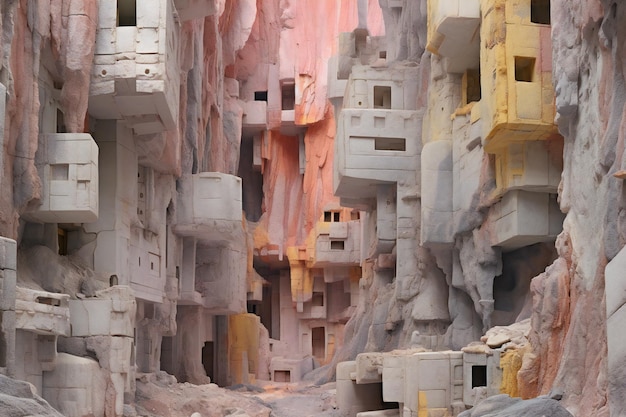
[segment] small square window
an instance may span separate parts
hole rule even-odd
[[[550,0],[531,0],[531,22],[539,24],[551,24],[550,7]]]
[[[391,86],[374,86],[374,108],[391,109]]]
[[[515,80],[523,82],[532,82],[534,77],[535,59],[534,57],[515,57]]]

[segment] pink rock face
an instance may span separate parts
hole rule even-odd
[[[357,2],[342,2],[338,8],[335,0],[300,0],[296,9],[292,41],[294,46],[292,55],[294,62],[296,89],[300,94],[296,99],[295,116],[296,124],[306,125],[319,121],[326,115],[328,106],[327,93],[328,64],[329,58],[335,54],[337,49],[337,38],[340,33],[353,31],[358,24]],[[368,15],[368,27],[372,36],[379,36],[384,34],[381,8],[374,2],[369,0]]]
[[[353,31],[358,25],[357,2],[337,2],[333,0],[292,2],[291,1],[257,1],[257,17],[247,43],[239,53],[232,69],[234,76],[242,81],[241,98],[248,99],[253,92],[272,89],[271,77],[293,78],[296,85],[295,125],[308,126],[304,139],[305,147],[305,161],[304,176],[300,175],[298,138],[271,132],[263,144],[264,213],[259,226],[268,239],[265,243],[273,247],[283,247],[303,244],[326,204],[339,201],[333,196],[332,171],[332,158],[335,124],[331,106],[327,98],[328,59],[336,53],[339,33]],[[368,25],[371,35],[378,36],[385,34],[381,10],[375,0],[369,0]],[[280,110],[268,99],[268,126],[275,129],[280,126]]]

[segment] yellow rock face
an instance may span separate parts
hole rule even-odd
[[[503,370],[502,383],[500,387],[501,393],[507,394],[513,397],[519,397],[517,378],[517,374],[522,365],[522,359],[523,353],[516,349],[507,351],[500,357],[500,366]]]

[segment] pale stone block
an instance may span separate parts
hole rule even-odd
[[[377,352],[370,352],[366,353],[357,354],[356,361],[356,384],[362,384],[378,383],[382,382],[383,353]]]
[[[351,380],[351,375],[356,372],[356,361],[344,361],[346,362],[341,362],[337,364],[336,369],[336,380]]]
[[[367,384],[359,385],[354,382],[351,375],[356,373],[356,362],[352,361],[350,362],[342,362],[337,365],[337,393],[336,397],[337,405],[343,414],[352,417],[356,417],[356,414],[363,411],[378,410],[382,408],[382,389],[381,384]]]
[[[243,112],[244,113],[243,120],[243,128],[256,128],[262,130],[266,129],[267,125],[267,102],[263,101],[244,101]]]
[[[626,248],[622,248],[618,254],[608,263],[605,269],[605,283],[606,305],[606,312],[607,318],[611,316],[626,303],[626,277],[623,272],[626,271]]]
[[[0,236],[0,269],[9,270],[15,271],[17,267],[17,244],[15,240]]]
[[[313,369],[313,364],[312,357],[308,357],[297,359],[293,359],[282,357],[272,357],[270,364],[270,370],[271,380],[277,382],[296,382],[301,381],[302,377]]]
[[[418,353],[407,357],[407,366],[405,376],[405,407],[414,412],[419,411],[419,398],[426,399],[426,408],[431,409],[450,409],[455,404],[462,400],[463,369],[462,352],[428,352]]]
[[[137,28],[137,42],[136,49],[137,53],[142,54],[155,54],[159,52],[159,30],[154,28]]]
[[[133,337],[134,333],[134,327],[136,304],[135,299],[124,299],[122,295],[113,293],[108,295],[111,299],[97,298],[91,298],[80,300],[69,300],[70,317],[72,325],[72,336],[78,336],[83,337],[101,335],[113,335]],[[102,292],[100,294],[104,296]]]
[[[393,402],[404,403],[405,379],[406,355],[390,353],[386,353],[383,357],[382,381],[383,385],[383,401],[388,402]]]
[[[241,178],[232,175],[220,173],[202,172],[181,179],[182,190],[179,194],[178,217],[174,230],[177,234],[184,236],[194,236],[209,241],[229,241],[240,235],[242,228],[242,197]]]
[[[39,151],[36,163],[43,187],[41,202],[41,206],[24,214],[28,217],[36,221],[48,223],[86,223],[96,221],[98,216],[98,148],[91,135],[83,133],[45,133],[40,141],[43,145]],[[86,174],[90,174],[90,178],[85,178]],[[86,165],[90,166],[87,170]]]
[[[121,26],[114,29],[115,37],[114,41],[115,43],[115,52],[119,54],[122,53],[128,53],[135,52],[137,48],[138,35],[138,31],[136,27],[132,26]]]
[[[137,26],[139,28],[159,28],[162,22],[161,13],[165,6],[165,2],[161,1],[156,1],[146,2],[138,1],[136,4]]]
[[[385,410],[370,411],[357,413],[356,417],[400,417],[400,410],[396,409],[387,409]]]
[[[98,8],[98,29],[107,28],[111,29],[116,27],[117,23],[117,8],[115,2],[108,2],[101,0],[100,5]]]
[[[43,383],[42,396],[54,407],[67,417],[80,417],[86,415],[104,415],[105,394],[107,385],[105,376],[95,360],[71,355],[64,353],[58,353],[55,370],[43,373]]]
[[[11,239],[0,237],[0,311],[15,310],[16,288],[17,274],[16,269],[17,249],[16,242]]]
[[[513,249],[541,242],[554,240],[561,230],[564,216],[560,211],[556,200],[548,193],[537,193],[518,190],[514,190],[506,193],[500,202],[492,207],[491,219],[494,223],[494,232],[492,245],[509,249]]]
[[[52,293],[17,287],[16,292],[15,308],[16,316],[16,328],[44,335],[55,335],[70,336],[70,312],[68,306],[69,295]]]
[[[100,55],[112,55],[116,53],[116,44],[115,39],[116,39],[114,26],[113,28],[100,29],[97,31],[96,36],[95,54]]]
[[[618,416],[623,415],[626,411],[626,403],[624,400],[624,392],[623,388],[626,375],[626,333],[623,329],[623,324],[626,319],[626,306],[620,306],[607,320],[607,337],[608,359],[607,367],[608,371],[608,397],[610,410],[612,416]]]

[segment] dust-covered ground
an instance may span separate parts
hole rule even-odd
[[[318,386],[303,382],[299,383],[277,383],[260,381],[255,385],[242,385],[226,388],[221,388],[214,384],[198,385],[176,383],[175,377],[162,373],[144,375],[137,380],[137,385],[134,410],[125,409],[125,416],[132,417],[210,417],[232,416],[243,417],[340,417],[335,400],[335,383]]]
[[[335,399],[336,391],[334,382],[326,384],[321,386],[313,385],[309,382],[291,383],[260,382],[256,384],[263,390],[262,392],[246,391],[241,392],[242,395],[261,402],[272,410],[270,416],[275,417],[308,417],[312,416],[321,417],[339,417],[340,414],[337,408]]]

